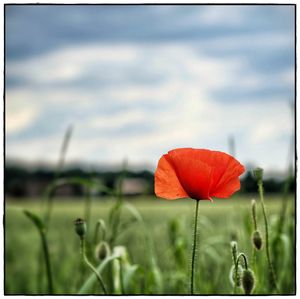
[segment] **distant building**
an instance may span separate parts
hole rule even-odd
[[[137,178],[126,178],[123,180],[122,187],[122,191],[124,195],[140,195],[146,193],[148,189],[148,184],[146,180],[145,179]]]

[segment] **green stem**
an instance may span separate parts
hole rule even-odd
[[[264,202],[263,185],[262,180],[259,180],[258,183],[258,189],[260,197],[263,214],[265,226],[265,230],[266,246],[266,252],[269,269],[270,274],[272,283],[277,293],[278,293],[278,289],[277,287],[275,274],[272,262],[270,257],[269,242],[269,238],[268,223],[265,206]]]
[[[241,257],[244,259],[244,263],[246,271],[248,268],[248,261],[246,255],[244,253],[240,253],[237,258],[237,266],[239,263],[239,261]]]
[[[191,293],[193,296],[194,292],[194,270],[195,258],[196,252],[197,234],[197,228],[198,214],[199,200],[196,200],[196,205],[195,218],[194,227],[193,242],[192,257],[191,274],[191,283],[190,281]]]
[[[238,272],[237,255],[237,243],[234,241],[231,242],[231,247],[232,261],[234,266],[235,276],[234,283],[233,294],[236,294],[237,285],[238,281]]]
[[[46,229],[48,229],[53,208],[53,202],[54,192],[56,191],[52,190],[48,196],[47,199],[47,205],[46,209],[45,218],[44,222],[45,222]],[[58,181],[57,180],[55,177],[54,182]]]
[[[252,205],[252,215],[255,232],[257,230],[257,226],[256,211],[256,205],[255,200],[253,200]]]
[[[277,235],[280,236],[280,235],[283,230],[285,220],[286,216],[286,213],[288,205],[288,194],[291,182],[290,173],[284,184],[283,191],[282,204],[280,218],[278,224],[277,231]]]
[[[120,223],[121,214],[121,210],[124,203],[123,193],[122,190],[123,182],[126,176],[127,171],[126,170],[127,166],[127,162],[126,159],[123,163],[123,168],[117,184],[115,194],[116,198],[116,202],[115,207],[112,208],[115,209],[115,213],[113,218],[112,221],[112,233],[109,239],[109,242],[112,248],[117,237]]]
[[[85,199],[85,218],[84,218],[86,221],[88,228],[90,224],[91,212],[91,194],[90,187],[87,187]]]
[[[118,231],[120,223],[121,214],[121,210],[124,202],[117,197],[117,201],[114,207],[112,208],[115,209],[115,210],[111,224],[112,230],[111,235],[109,239],[109,243],[113,248],[114,244],[114,243],[118,235]]]
[[[238,273],[238,265],[236,262],[234,266],[235,266],[235,274],[234,285],[233,294],[236,294],[237,288]]]
[[[48,245],[45,233],[44,231],[42,232],[41,230],[40,235],[41,235],[42,247],[44,254],[46,268],[48,284],[48,290],[49,294],[53,294],[53,287],[52,274],[50,260],[49,254]]]
[[[254,230],[257,231],[257,225],[256,208],[256,201],[254,200],[252,200],[252,215],[254,227]],[[252,267],[255,273],[256,271],[256,250],[254,246],[253,245],[252,252],[252,257],[251,261]]]
[[[123,277],[123,266],[121,258],[119,259],[120,271],[120,280],[121,294],[125,294],[124,288]]]
[[[53,182],[57,181],[61,173],[61,171],[64,165],[66,154],[70,140],[72,134],[73,128],[72,126],[69,126],[66,131],[64,137],[59,156],[58,164],[54,175]],[[46,208],[45,219],[44,221],[47,229],[48,229],[52,212],[53,207],[53,203],[54,191],[50,193],[47,199],[47,204]]]
[[[252,262],[251,260],[252,267],[255,273],[256,271],[256,250],[253,246],[252,251]]]
[[[236,251],[232,250],[232,256],[235,269],[235,273],[234,286],[233,292],[235,295],[237,290],[238,276],[238,265],[237,260]]]
[[[96,224],[94,235],[94,237],[93,242],[95,246],[98,244],[98,238],[99,230],[101,229],[102,231],[101,240],[106,240],[106,231],[105,222],[101,219],[99,219]]]
[[[83,260],[88,267],[93,271],[97,278],[104,293],[105,294],[107,294],[107,290],[106,289],[103,281],[100,275],[92,264],[91,264],[86,255],[85,248],[85,240],[83,236],[81,239],[80,237],[81,243],[81,249]]]

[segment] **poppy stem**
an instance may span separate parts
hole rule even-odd
[[[234,271],[235,275],[234,280],[234,286],[233,293],[236,294],[236,291],[238,283],[238,270],[237,253],[237,244],[234,240],[233,242],[232,240],[231,245],[232,260],[234,267]]]
[[[45,260],[46,266],[47,276],[48,284],[48,288],[49,294],[53,294],[53,284],[51,267],[49,253],[48,245],[45,232],[42,232],[40,233],[42,242],[42,246],[44,253]]]
[[[84,262],[96,276],[100,284],[102,291],[103,289],[104,294],[107,294],[107,291],[101,276],[100,275],[93,265],[90,262],[86,255],[85,246],[85,237],[83,236],[80,237],[81,247],[81,251],[82,257]]]
[[[196,253],[197,235],[197,226],[198,214],[199,200],[196,200],[196,207],[195,216],[194,227],[193,242],[192,257],[191,274],[191,293],[193,296],[194,292],[194,271],[195,257]]]
[[[237,258],[237,266],[239,263],[239,261],[241,257],[244,259],[244,264],[246,271],[248,268],[248,261],[246,255],[244,253],[240,253]]]
[[[270,275],[272,284],[278,294],[278,288],[277,288],[275,272],[273,266],[270,255],[269,242],[269,236],[268,223],[264,201],[264,198],[263,183],[261,178],[259,181],[258,179],[258,189],[260,197],[263,214],[263,216],[265,224],[265,232],[266,252],[267,260],[268,262]]]

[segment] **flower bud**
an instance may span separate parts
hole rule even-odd
[[[263,247],[262,246],[263,241],[260,233],[257,229],[256,232],[255,230],[252,236],[252,240],[254,247],[258,250],[259,250]]]
[[[95,250],[95,256],[97,260],[102,261],[108,256],[110,255],[110,248],[107,242],[103,241],[97,245],[97,246]]]
[[[79,218],[74,221],[75,229],[76,232],[81,238],[85,236],[87,228],[86,229],[86,224],[85,220]]]
[[[256,178],[257,181],[262,181],[263,177],[263,169],[258,167],[255,169],[254,169],[253,173],[255,178]]]
[[[230,270],[229,277],[230,282],[233,287],[236,285],[237,287],[241,287],[241,278],[243,270],[243,269],[239,264],[236,272],[235,267],[234,265],[233,265]]]
[[[249,269],[244,269],[242,273],[242,286],[244,291],[246,295],[250,295],[253,290],[255,286],[255,277],[253,271]]]

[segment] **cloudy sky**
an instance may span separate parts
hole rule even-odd
[[[286,168],[290,141],[294,132],[291,104],[294,100],[294,6],[209,6],[205,5],[191,6],[66,6],[10,5],[5,8],[6,42],[6,154],[10,160],[56,162],[66,127],[72,124],[74,129],[67,156],[67,161],[83,161],[90,165],[120,163],[125,158],[133,165],[148,165],[153,171],[160,156],[172,148],[183,147],[208,148],[228,152],[228,136],[234,136],[236,145],[236,156],[242,163],[262,166],[268,169],[282,170]]]

